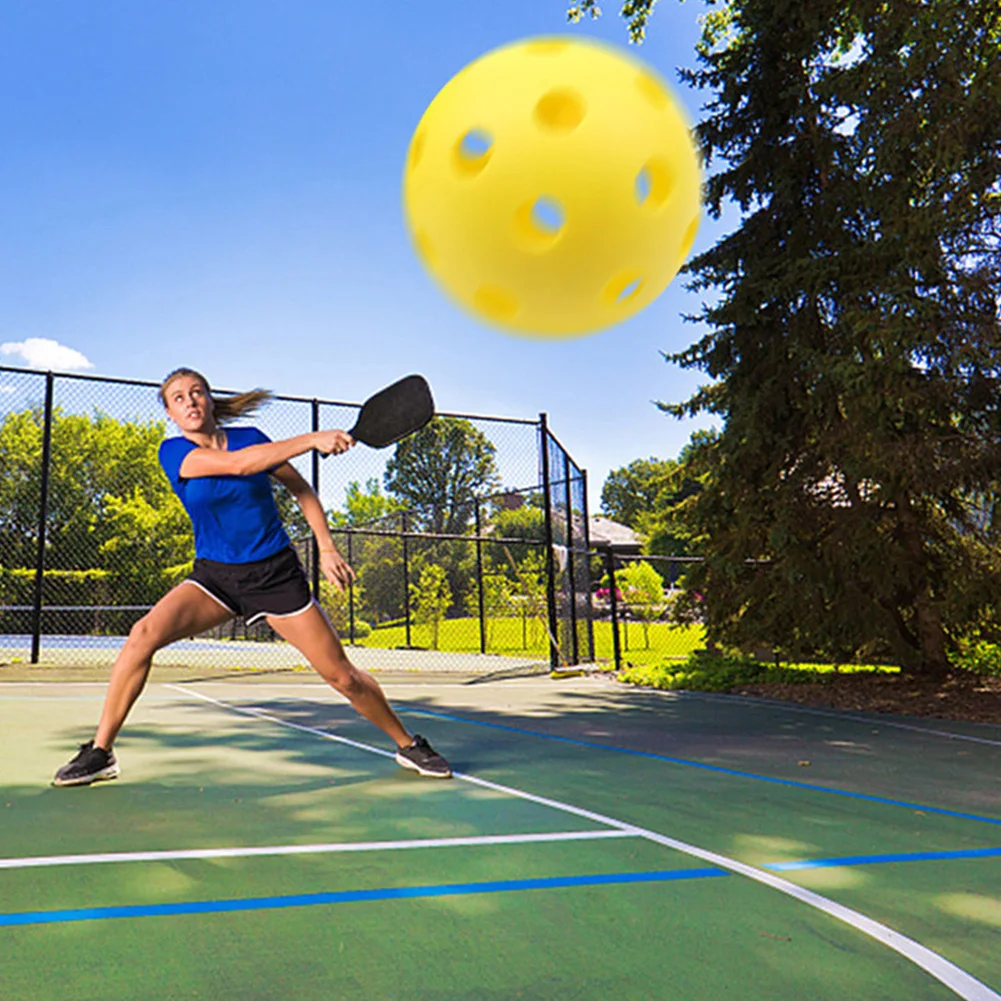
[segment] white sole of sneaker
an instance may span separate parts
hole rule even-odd
[[[98,781],[109,780],[113,779],[119,776],[120,772],[120,767],[116,764],[108,767],[92,775],[84,776],[75,779],[61,780],[57,778],[53,780],[53,785],[59,787],[71,787],[91,784]]]
[[[425,777],[444,779],[452,778],[452,772],[443,773],[430,771],[423,769],[418,765],[409,759],[399,754],[395,756],[396,762],[401,766],[407,769],[412,770]]]

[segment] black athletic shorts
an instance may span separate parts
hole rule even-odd
[[[267,616],[286,617],[301,613],[310,606],[312,599],[306,574],[294,549],[287,548],[269,558],[248,563],[232,564],[196,558],[188,580],[209,594],[234,615],[242,615],[248,626]]]

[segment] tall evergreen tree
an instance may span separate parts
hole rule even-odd
[[[699,316],[710,332],[671,361],[704,370],[714,381],[684,403],[662,407],[679,416],[708,411],[722,418],[721,434],[694,451],[706,487],[687,502],[687,517],[700,536],[707,561],[691,581],[704,596],[711,639],[844,657],[864,651],[892,655],[909,670],[947,671],[952,642],[986,621],[1001,589],[997,503],[1001,478],[1001,326],[1001,5],[963,0],[712,1],[696,68],[682,76],[712,94],[698,132],[708,169],[707,208],[716,219],[734,201],[743,211],[738,228],[688,264],[692,289],[712,293]]]

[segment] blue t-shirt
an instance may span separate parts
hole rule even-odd
[[[197,557],[225,563],[245,563],[260,560],[274,555],[290,545],[290,540],[280,520],[267,471],[245,476],[226,475],[183,478],[179,471],[184,458],[198,446],[184,437],[173,437],[162,441],[159,450],[159,462],[192,521]],[[227,450],[232,451],[271,441],[264,433],[254,427],[226,427]]]

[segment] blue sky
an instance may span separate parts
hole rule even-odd
[[[659,353],[684,349],[700,331],[680,318],[700,308],[678,280],[651,306],[624,324],[585,338],[550,342],[511,336],[476,321],[445,298],[420,266],[407,237],[400,196],[403,161],[412,132],[433,95],[466,63],[501,44],[533,35],[564,33],[598,37],[627,47],[627,30],[612,2],[600,20],[567,25],[564,0],[431,0],[425,4],[271,0],[173,0],[167,3],[0,0],[4,26],[0,39],[0,219],[0,363],[154,380],[182,363],[203,370],[218,387],[266,386],[280,393],[357,401],[409,371],[426,374],[442,411],[531,418],[545,411],[556,434],[589,475],[592,512],[608,472],[640,457],[674,458],[699,424],[667,418],[651,402],[684,400],[703,377],[667,364]],[[671,81],[694,121],[705,96],[682,90],[675,68],[693,65],[701,3],[664,0],[653,15],[646,42],[635,52]],[[720,236],[720,226],[704,218],[696,252]]]

